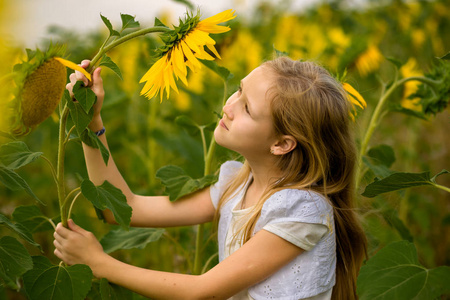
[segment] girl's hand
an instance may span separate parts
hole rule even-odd
[[[82,81],[87,88],[88,85],[97,96],[97,100],[93,107],[94,111],[93,118],[90,127],[92,131],[97,131],[102,128],[95,128],[99,126],[93,123],[101,123],[100,114],[105,94],[103,86],[103,82],[101,76],[101,68],[96,68],[92,76],[92,82],[89,82],[87,78],[80,72],[76,71],[69,76],[70,82],[66,86],[66,88],[69,92],[72,98],[74,97],[73,91],[73,87],[77,81]],[[80,66],[86,69],[90,65],[90,60],[83,60]]]
[[[101,245],[96,238],[93,233],[85,230],[77,225],[70,219],[68,222],[69,229],[64,227],[59,223],[56,228],[54,235],[55,238],[54,243],[55,248],[54,254],[59,258],[69,265],[80,264],[87,264],[94,272],[94,264],[105,254]]]

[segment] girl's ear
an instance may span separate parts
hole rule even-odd
[[[294,149],[297,145],[297,141],[293,136],[289,135],[282,135],[278,140],[271,148],[271,153],[274,155],[283,155],[288,153]]]

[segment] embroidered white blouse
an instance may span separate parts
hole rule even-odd
[[[267,299],[296,300],[300,299],[319,300],[330,299],[335,280],[336,251],[333,212],[332,207],[324,197],[311,191],[292,189],[286,189],[273,194],[264,204],[260,216],[255,227],[254,234],[262,229],[269,231],[281,237],[305,250],[302,254],[265,280],[236,295],[230,299]],[[222,207],[218,230],[219,250],[219,261],[221,261],[238,249],[241,245],[240,239],[232,239],[236,231],[245,220],[252,207],[241,210],[237,209],[240,205],[250,180]],[[232,179],[243,165],[239,162],[229,161],[221,165],[218,183],[211,186],[210,192],[213,205],[217,208],[218,201]]]

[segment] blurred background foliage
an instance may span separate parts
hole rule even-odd
[[[260,2],[254,14],[244,18],[238,10],[236,19],[229,23],[231,31],[216,38],[218,50],[222,57],[218,64],[228,68],[234,75],[228,95],[237,89],[239,81],[262,62],[273,57],[275,49],[289,54],[292,58],[319,62],[335,74],[347,72],[346,80],[360,92],[369,105],[365,111],[359,111],[355,124],[356,140],[360,140],[380,95],[380,80],[387,82],[393,79],[394,67],[385,57],[392,57],[404,63],[400,73],[403,77],[424,74],[437,59],[450,51],[450,1],[394,1],[368,1],[363,6],[353,7],[350,1],[327,1],[301,11],[287,11],[283,3],[275,6],[268,1]],[[194,178],[203,176],[202,146],[200,136],[191,136],[173,122],[178,115],[187,115],[201,124],[213,123],[221,111],[223,85],[219,77],[206,68],[188,78],[189,86],[185,87],[180,83],[180,94],[171,93],[171,98],[160,103],[159,99],[147,100],[139,95],[140,87],[139,80],[152,64],[153,50],[162,43],[156,36],[150,36],[134,40],[113,50],[109,55],[122,70],[123,82],[110,70],[103,69],[106,98],[102,115],[106,127],[111,151],[119,168],[133,191],[138,194],[157,195],[164,193],[163,187],[155,177],[156,170],[165,165],[172,164],[181,166]],[[397,219],[401,220],[416,245],[421,263],[428,268],[450,264],[450,194],[430,187],[420,187],[401,192],[390,193],[371,199],[360,196],[360,211],[370,244],[370,256],[390,242],[404,238],[394,224]],[[425,121],[400,113],[387,113],[371,141],[371,145],[385,144],[394,148],[396,160],[391,169],[398,171],[417,172],[429,171],[433,174],[450,167],[449,108]],[[187,227],[167,229],[163,238],[145,248],[114,252],[113,255],[126,262],[142,267],[175,272],[189,272],[192,266],[195,228]],[[104,28],[87,34],[81,34],[62,27],[53,27],[48,29],[52,41],[67,44],[69,59],[75,62],[94,57],[106,33]],[[48,204],[40,209],[48,216],[58,215],[57,194],[50,171],[43,160],[38,160],[17,172],[29,183],[36,195]],[[31,151],[40,151],[55,162],[58,136],[57,114],[55,114],[24,139]],[[72,143],[67,147],[66,172],[68,190],[79,186],[81,176],[87,176],[80,144]],[[87,200],[80,198],[75,205],[74,218],[81,225],[101,238],[112,227],[98,221],[94,210]],[[0,186],[0,212],[9,216],[16,206],[33,204],[33,199],[24,192],[13,192]],[[411,109],[419,109],[415,100],[406,98],[417,88],[416,82],[410,82],[389,100]],[[55,264],[57,260],[53,255],[52,232],[43,232],[34,237]],[[0,40],[2,61],[15,62],[23,54],[17,49],[8,47],[7,41]],[[236,159],[237,155],[219,147],[216,151],[215,167],[228,159]],[[204,262],[217,251],[216,243],[207,243],[204,254]],[[159,17],[165,24],[176,24],[178,16],[165,15]],[[450,186],[450,176],[443,175],[437,180],[441,185]],[[50,40],[43,40],[41,49],[45,49]],[[204,241],[213,231],[210,225]],[[0,68],[6,68],[9,64],[1,64]],[[29,248],[30,253],[38,250]]]

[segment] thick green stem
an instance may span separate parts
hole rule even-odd
[[[102,46],[99,51],[94,57],[91,61],[89,68],[88,67],[88,72],[91,72],[94,67],[95,67],[97,63],[103,56],[106,53],[110,50],[123,43],[131,39],[150,33],[162,32],[166,32],[170,30],[170,29],[166,27],[156,26],[154,27],[146,28],[133,32],[115,40],[106,46]]]
[[[203,251],[202,243],[204,234],[204,224],[199,224],[201,225],[197,225],[196,248],[195,252],[193,274],[197,275],[202,273],[201,268],[201,255]],[[204,176],[211,174],[211,169],[212,165],[213,155],[215,151],[216,144],[215,140],[214,135],[212,135],[209,147],[207,151],[204,145],[205,160],[204,158],[205,163],[204,168]],[[224,79],[224,90],[223,95],[222,106],[224,106],[227,99],[228,87],[227,83]],[[204,144],[206,144],[206,140],[204,138],[204,134],[202,130],[202,139]],[[217,126],[220,120],[217,120]]]
[[[61,221],[63,226],[67,227],[67,220],[65,200],[65,195],[64,172],[64,164],[65,146],[64,141],[65,143],[65,131],[66,123],[69,112],[69,108],[65,105],[62,111],[61,118],[60,116],[59,131],[58,156],[57,161],[57,186],[58,196],[60,211]]]
[[[358,162],[356,174],[355,178],[356,182],[355,188],[356,192],[358,192],[361,181],[363,167],[362,164],[362,158],[366,153],[370,140],[375,130],[379,124],[383,116],[383,109],[384,105],[387,100],[398,87],[409,81],[420,81],[428,85],[434,89],[441,83],[426,77],[420,76],[412,76],[394,82],[389,88],[382,96],[375,109],[370,120],[369,124],[364,137],[361,143],[358,158]]]

